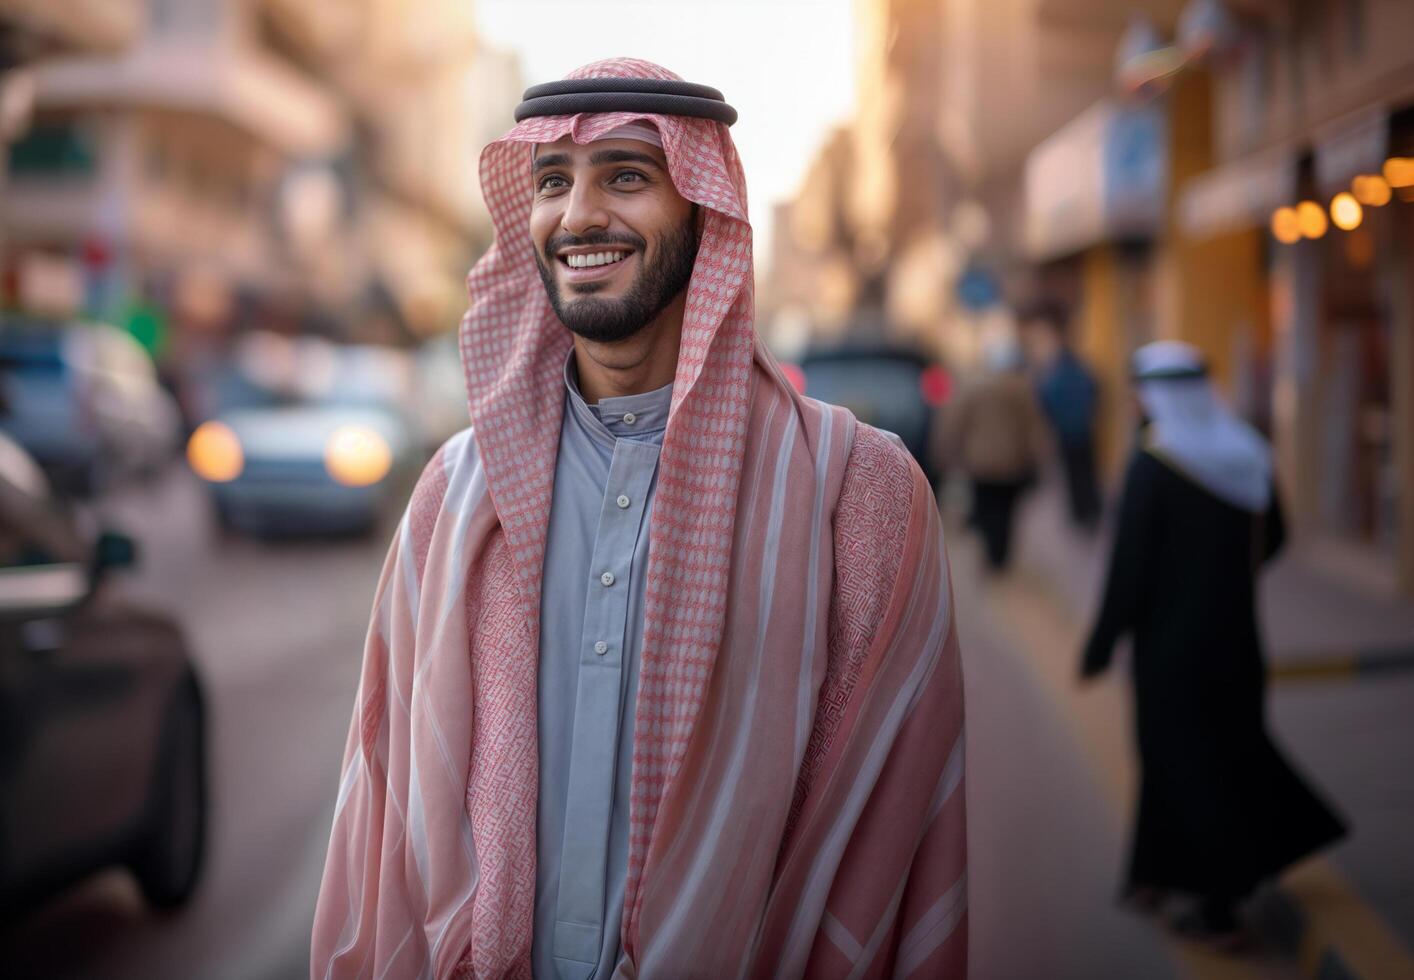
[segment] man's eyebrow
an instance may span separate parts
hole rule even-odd
[[[533,163],[533,170],[537,172],[546,168],[567,166],[570,162],[570,156],[566,153],[557,153],[536,157]]]
[[[637,163],[646,164],[660,171],[664,169],[663,164],[651,155],[633,150],[613,148],[608,148],[595,151],[590,155],[590,164],[596,166],[617,163]]]

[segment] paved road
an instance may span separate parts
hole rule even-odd
[[[217,535],[210,523],[200,486],[178,466],[150,488],[128,490],[100,504],[104,521],[135,535],[141,546],[141,567],[120,582],[129,595],[176,613],[184,624],[206,686],[211,720],[212,834],[204,883],[190,907],[168,918],[146,914],[130,881],[122,873],[105,874],[0,936],[0,972],[9,977],[273,980],[307,975],[308,937],[368,613],[386,542],[383,535],[363,540],[267,544]]]
[[[1282,744],[1352,824],[1352,835],[1332,854],[1332,862],[1379,915],[1380,925],[1389,934],[1370,943],[1365,958],[1378,961],[1386,943],[1393,941],[1401,945],[1400,974],[1365,970],[1365,975],[1414,976],[1414,949],[1414,849],[1409,841],[1414,814],[1414,671],[1353,677],[1338,681],[1291,682],[1277,686],[1271,701],[1271,718]]]
[[[1119,910],[1113,901],[1122,858],[1123,811],[1111,800],[1102,775],[1085,755],[1081,734],[1027,654],[1026,637],[1014,629],[1030,609],[997,601],[996,587],[979,575],[976,549],[954,532],[950,546],[967,696],[970,951],[972,976],[989,980],[1133,978],[1164,980],[1178,975],[1162,938],[1144,922]]]
[[[8,977],[281,980],[305,976],[308,936],[369,603],[382,558],[384,539],[273,545],[220,537],[211,529],[199,487],[178,468],[157,485],[103,502],[105,520],[134,534],[143,543],[143,566],[121,584],[129,593],[181,614],[207,685],[213,728],[213,836],[205,883],[189,909],[156,919],[144,911],[130,882],[119,872],[98,878],[0,936],[0,972]],[[1198,955],[1113,905],[1133,776],[1126,697],[1121,683],[1078,691],[1071,679],[1078,626],[1038,599],[1039,584],[1025,572],[995,583],[978,576],[974,543],[954,531],[952,547],[967,686],[973,976],[985,980],[1202,977],[1273,980],[1292,975],[1287,965],[1263,956],[1232,963]],[[1374,707],[1396,712],[1411,688],[1403,681],[1385,686],[1291,688],[1275,698],[1275,721],[1332,792],[1363,814],[1373,811],[1389,826],[1372,828],[1350,852],[1396,898],[1408,876],[1381,867],[1404,816],[1377,725],[1353,723]]]
[[[1129,978],[1203,978],[1207,980],[1294,980],[1302,974],[1282,955],[1260,945],[1241,958],[1222,957],[1176,939],[1151,921],[1121,909],[1115,902],[1138,772],[1129,745],[1130,707],[1123,683],[1078,686],[1073,675],[1081,639],[1077,624],[1058,614],[1033,575],[1023,568],[1000,580],[982,576],[976,542],[954,530],[951,547],[968,697],[969,827],[972,976],[986,980]]]

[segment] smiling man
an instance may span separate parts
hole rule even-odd
[[[468,277],[471,306],[460,330],[472,426],[442,447],[423,475],[396,536],[377,593],[313,934],[314,977],[758,978],[860,976],[963,977],[967,966],[962,681],[937,507],[923,475],[893,439],[793,390],[753,331],[751,238],[741,166],[726,129],[736,116],[719,94],[646,62],[616,59],[528,91],[513,130],[482,153],[481,178],[497,241]]]

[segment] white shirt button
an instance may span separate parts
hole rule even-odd
[[[599,655],[605,655],[608,650],[608,646],[606,642],[602,641],[596,641],[593,647],[595,653]]]
[[[615,581],[615,577],[612,572],[605,571],[600,577],[600,582],[606,587],[612,586]]]
[[[621,509],[627,509],[631,503],[630,499],[627,495],[621,494],[617,497],[616,502],[617,506]]]
[[[626,424],[631,425],[636,422],[636,415],[630,412],[623,415],[623,422]]]

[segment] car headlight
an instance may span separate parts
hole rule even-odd
[[[378,482],[388,474],[392,464],[392,453],[387,441],[375,431],[365,426],[347,425],[339,428],[330,437],[325,448],[324,461],[327,472],[337,482],[343,485],[355,487],[367,486]]]
[[[187,459],[192,469],[199,477],[210,482],[228,482],[238,478],[244,467],[243,451],[239,439],[231,428],[222,422],[212,420],[203,423],[194,431],[187,445]]]

